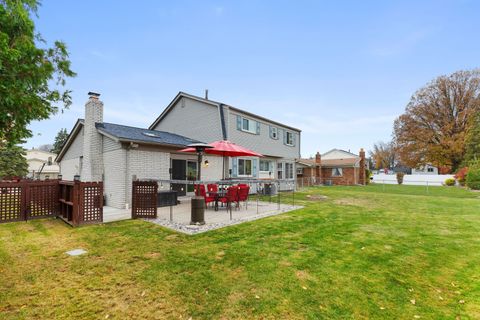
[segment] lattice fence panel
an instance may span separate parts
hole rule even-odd
[[[58,181],[53,181],[51,182],[47,181],[43,182],[30,183],[26,184],[28,191],[27,215],[27,219],[43,218],[52,216],[56,216],[58,213],[59,204]]]
[[[23,189],[21,185],[17,183],[15,185],[8,183],[0,183],[0,222],[8,222],[24,220],[23,211],[24,210],[23,203]]]
[[[155,181],[133,181],[132,186],[132,218],[157,218],[157,201],[158,183]]]
[[[82,182],[80,185],[79,210],[79,224],[88,224],[102,222],[103,220],[103,183],[99,182]]]

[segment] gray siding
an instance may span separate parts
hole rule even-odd
[[[221,128],[219,108],[208,104],[184,97],[173,106],[173,107],[154,129],[155,130],[165,131],[181,135],[208,143],[223,139]]]
[[[77,158],[83,155],[83,144],[84,130],[83,125],[82,127],[70,146],[63,156],[62,161]]]
[[[118,142],[106,136],[103,136],[103,150],[104,154],[106,152],[117,150],[121,148],[122,147],[120,142]]]
[[[300,158],[300,132],[291,130],[281,126],[267,122],[263,120],[230,110],[228,111],[228,124],[229,129],[228,134],[229,140],[257,152],[267,156],[278,157],[291,160]],[[256,121],[260,124],[260,134],[254,134],[238,130],[237,127],[237,115]],[[295,132],[296,136],[295,146],[288,146],[284,144],[283,135],[285,131]],[[278,139],[272,139],[270,136],[270,125],[279,128],[279,135]]]
[[[59,164],[60,166],[60,174],[62,174],[62,180],[73,180],[74,175],[80,174],[80,158],[83,154],[83,144],[84,130],[82,125],[82,127],[72,142],[69,148],[68,148]]]

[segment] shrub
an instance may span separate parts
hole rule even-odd
[[[397,172],[396,177],[397,181],[399,185],[403,184],[404,176],[405,174],[402,172]]]
[[[477,160],[470,164],[468,172],[466,178],[466,185],[470,188],[476,190],[480,190],[480,161]]]
[[[455,179],[453,178],[447,178],[444,183],[447,186],[454,186],[455,184]]]
[[[372,173],[371,170],[367,169],[365,169],[365,183],[366,185],[370,184],[371,180]]]
[[[465,184],[466,178],[468,171],[468,167],[464,167],[460,169],[459,169],[455,175],[455,178],[461,186],[464,186]]]

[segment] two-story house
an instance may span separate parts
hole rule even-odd
[[[261,158],[253,157],[242,157],[226,159],[224,176],[233,178],[276,179],[295,181],[295,160],[300,158],[300,144],[301,130],[240,109],[223,103],[185,93],[180,92],[148,129],[170,132],[194,138],[202,141],[211,142],[219,140],[229,140],[265,156]]]
[[[85,105],[85,119],[78,119],[56,160],[60,167],[60,173],[65,180],[72,180],[76,177],[83,181],[103,181],[106,205],[118,208],[124,208],[131,205],[131,188],[133,179],[181,180],[194,179],[197,171],[197,160],[195,154],[178,152],[190,144],[198,142],[210,143],[219,140],[226,139],[265,155],[261,158],[253,157],[225,158],[213,155],[206,155],[202,167],[202,180],[219,180],[223,177],[258,179],[280,179],[284,181],[281,188],[294,188],[295,168],[295,159],[300,157],[300,130],[267,119],[218,102],[180,92],[148,129],[103,122],[103,104],[96,93],[89,93],[90,97]],[[191,185],[172,185],[181,195],[190,193],[194,190]],[[164,189],[170,185],[161,185]]]

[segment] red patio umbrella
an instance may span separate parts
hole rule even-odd
[[[205,149],[205,154],[212,154],[219,155],[223,156],[223,169],[222,174],[224,178],[224,157],[226,156],[230,157],[249,156],[263,157],[263,155],[236,144],[230,141],[226,140],[219,140],[221,141],[216,141],[209,144],[212,148]],[[193,148],[186,148],[179,151],[182,152],[188,152],[195,153],[197,149]]]

